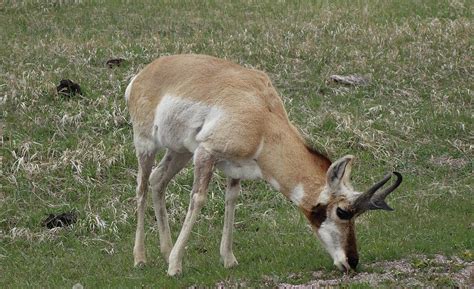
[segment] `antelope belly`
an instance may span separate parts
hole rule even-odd
[[[262,177],[262,173],[256,161],[252,160],[241,161],[237,162],[224,160],[217,163],[218,168],[223,171],[226,176],[235,179],[256,179]]]

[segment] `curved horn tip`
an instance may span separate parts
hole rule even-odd
[[[396,171],[391,172],[398,177],[397,178],[401,179],[402,181],[403,178],[401,174],[402,173],[400,173]]]
[[[394,209],[389,206],[385,201],[381,200],[377,202],[376,200],[375,202],[371,200],[370,202],[371,204],[372,209],[376,210],[377,209],[389,211],[394,211]]]

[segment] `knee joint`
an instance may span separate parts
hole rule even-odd
[[[160,178],[160,174],[161,175],[158,168],[157,168],[153,170],[149,178],[150,185],[151,183],[152,185],[158,182]]]
[[[206,201],[207,198],[206,195],[202,194],[193,194],[192,200],[196,208],[202,208],[202,207]]]
[[[237,202],[238,196],[237,194],[232,194],[234,195],[227,195],[225,199],[225,203],[230,205],[231,204],[235,204]]]

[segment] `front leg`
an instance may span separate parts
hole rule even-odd
[[[181,273],[182,269],[182,261],[185,247],[190,235],[193,226],[201,209],[205,202],[207,197],[207,191],[212,174],[215,161],[214,157],[202,147],[198,147],[195,152],[194,159],[194,163],[195,167],[194,172],[194,179],[190,202],[187,214],[182,228],[175,244],[171,252],[169,259],[168,275],[173,276]]]
[[[229,268],[238,265],[238,263],[233,253],[232,246],[234,219],[236,202],[241,188],[239,179],[234,179],[228,178],[226,191],[225,202],[225,211],[223,232],[220,247],[220,251],[221,259],[223,263],[225,268]]]

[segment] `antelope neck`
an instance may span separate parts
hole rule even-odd
[[[265,180],[271,184],[274,188],[282,193],[295,204],[303,209],[310,211],[317,201],[326,181],[327,161],[320,156],[311,152],[305,145],[299,136],[293,136],[287,134],[276,143],[266,142],[258,162]]]

